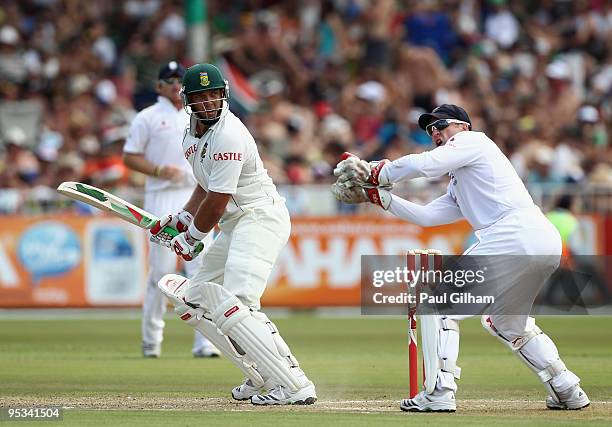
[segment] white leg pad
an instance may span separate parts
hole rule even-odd
[[[202,308],[194,309],[182,304],[182,306],[175,306],[175,313],[188,324],[198,331],[217,347],[222,354],[244,373],[246,377],[250,379],[254,386],[259,387],[264,387],[265,381],[261,374],[257,371],[255,362],[234,346],[226,335],[222,334],[212,321],[204,317],[204,312]]]
[[[199,295],[193,294],[189,288],[185,295],[186,301],[199,303],[206,311],[210,312],[212,320],[221,332],[232,338],[256,363],[258,369],[264,377],[268,376],[279,384],[294,392],[310,384],[299,366],[291,366],[287,363],[287,359],[280,353],[275,339],[268,325],[259,319],[234,295],[215,283],[205,282],[198,286]]]
[[[459,348],[459,327],[458,322],[445,316],[433,315],[424,315],[419,318],[419,323],[421,330],[421,337],[425,376],[425,389],[428,394],[432,394],[436,387],[456,391],[457,386],[454,380],[460,378],[461,369],[456,364]]]
[[[527,325],[524,335],[511,340],[498,331],[492,322],[490,317],[485,315],[481,319],[483,327],[507,346],[537,375],[544,385],[553,396],[557,396],[559,392],[562,392],[579,384],[580,380],[575,374],[567,369],[564,362],[560,358],[557,348],[553,341],[544,333],[540,329],[535,323],[535,319],[531,317],[528,318]]]
[[[258,387],[263,387],[265,382],[264,378],[257,370],[254,362],[245,354],[241,354],[224,334],[208,319],[204,317],[204,309],[200,308],[194,308],[186,305],[182,299],[186,289],[192,286],[189,280],[179,275],[174,274],[170,274],[165,276],[158,282],[158,286],[162,291],[175,306],[175,313],[186,323],[198,331],[215,345],[224,356],[243,372],[246,377],[250,379],[253,384]]]
[[[253,311],[252,315],[261,322],[265,324],[269,329],[271,333],[279,353],[285,360],[286,364],[291,368],[296,370],[296,372],[301,372],[303,375],[303,371],[298,367],[300,366],[298,360],[293,356],[289,347],[281,336],[279,331],[275,324],[268,318],[266,314],[258,311]]]

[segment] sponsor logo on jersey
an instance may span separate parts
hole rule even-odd
[[[201,86],[208,86],[210,83],[207,72],[200,72],[200,82]]]
[[[194,155],[197,149],[197,144],[194,144],[190,146],[184,153],[185,158],[188,159],[190,156]]]
[[[236,152],[225,152],[223,153],[217,153],[213,154],[213,160],[216,161],[231,160],[238,161],[242,161],[242,154],[244,153]]]

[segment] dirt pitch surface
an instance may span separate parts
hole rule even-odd
[[[180,397],[166,398],[144,397],[124,395],[114,396],[70,397],[25,397],[13,396],[0,398],[0,406],[9,407],[29,407],[54,406],[66,409],[93,410],[157,410],[196,411],[264,411],[269,408],[256,407],[247,402],[237,402],[224,398],[196,397],[190,398]],[[566,419],[612,418],[612,402],[602,401],[592,402],[591,406],[580,411],[552,411],[545,408],[544,403],[524,400],[497,400],[475,399],[458,401],[458,413],[463,415],[508,416],[514,414],[518,416],[551,417]],[[319,400],[316,404],[308,406],[274,406],[275,410],[284,410],[327,413],[374,413],[399,412],[399,402],[390,400]]]

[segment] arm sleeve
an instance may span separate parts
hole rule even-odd
[[[246,142],[238,135],[226,135],[220,135],[219,143],[212,154],[213,161],[207,190],[219,193],[230,194],[235,194],[246,155]]]
[[[450,194],[447,193],[426,205],[419,205],[392,194],[392,200],[388,210],[394,215],[415,224],[426,227],[451,223],[463,218],[460,208]]]
[[[381,171],[381,175],[385,175],[381,182],[385,181],[393,183],[406,179],[421,177],[437,177],[442,176],[453,170],[460,168],[469,164],[481,155],[482,147],[475,139],[468,136],[458,135],[452,138],[444,145],[423,153],[406,155],[384,166]]]
[[[137,154],[144,153],[147,143],[148,143],[150,134],[145,118],[139,114],[134,119],[130,127],[129,133],[123,148],[123,152],[131,154]]]

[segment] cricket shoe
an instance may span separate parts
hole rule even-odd
[[[148,358],[159,358],[161,355],[161,344],[155,344],[143,343],[142,346],[142,351],[143,357]]]
[[[262,406],[271,405],[310,405],[316,402],[317,398],[314,384],[310,383],[308,385],[294,392],[291,392],[284,387],[279,385],[273,388],[267,394],[251,396],[251,404]]]
[[[215,358],[220,357],[220,352],[216,347],[212,346],[206,346],[192,352],[194,358]]]
[[[249,399],[253,396],[260,394],[262,391],[262,387],[258,387],[254,385],[250,379],[246,379],[245,382],[240,385],[233,388],[232,391],[232,395],[233,399],[240,401],[244,401]]]
[[[566,409],[571,410],[579,410],[587,407],[590,405],[590,401],[586,393],[579,387],[581,386],[577,385],[562,393],[558,393],[559,399],[550,395],[546,398],[546,405],[549,409],[556,410]]]
[[[402,411],[417,412],[456,412],[456,407],[455,397],[453,391],[441,392],[433,394],[428,394],[423,390],[411,399],[402,399],[400,403],[400,408]]]

